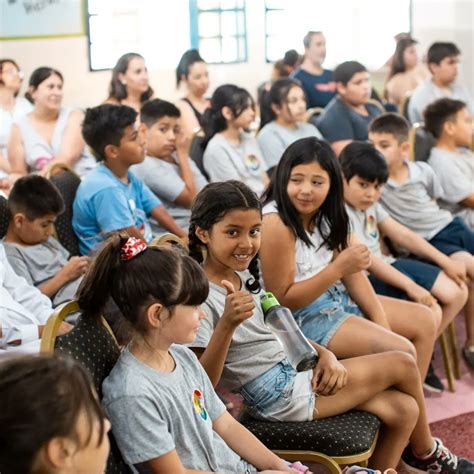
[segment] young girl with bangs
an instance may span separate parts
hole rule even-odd
[[[297,322],[306,336],[331,350],[337,357],[345,358],[392,350],[401,350],[417,356],[420,373],[424,379],[428,368],[439,323],[430,308],[410,302],[376,295],[363,271],[369,267],[372,256],[366,246],[361,244],[350,234],[348,217],[344,206],[342,176],[339,163],[329,144],[314,138],[307,138],[296,141],[285,151],[264,198],[261,257],[264,283],[267,289],[275,294],[282,304],[292,309]]]
[[[126,320],[130,323],[134,336],[103,384],[103,405],[112,424],[114,435],[124,459],[135,472],[157,473],[218,472],[246,472],[269,469],[273,472],[296,472],[281,459],[271,452],[229,414],[215,393],[209,379],[192,351],[182,345],[193,342],[204,314],[200,307],[208,294],[208,281],[203,271],[192,259],[171,248],[150,247],[142,240],[120,233],[111,237],[99,252],[78,293],[78,302],[86,317],[99,317],[108,298],[112,297]]]
[[[47,355],[32,355],[6,359],[0,363],[0,459],[0,473],[35,474],[79,473],[100,474],[104,472],[109,451],[109,442],[107,434],[111,425],[104,415],[88,373],[80,364],[69,358],[62,358],[49,354]]]
[[[211,98],[211,107],[205,111],[204,126],[205,135],[203,143],[204,152],[203,159],[203,165],[212,182],[234,179],[244,182],[255,192],[260,196],[263,192],[265,187],[268,183],[267,167],[256,139],[250,133],[246,132],[255,118],[255,104],[248,91],[237,86],[228,84],[218,87]]]
[[[290,144],[299,139],[313,136],[322,139],[322,135],[314,125],[305,121],[306,113],[306,98],[305,93],[299,81],[290,78],[276,80],[272,86],[265,101],[262,105],[260,131],[256,137],[269,170],[273,170],[277,165],[284,151]]]
[[[356,408],[376,414],[384,422],[376,447],[370,461],[370,466],[379,469],[396,468],[410,437],[411,448],[407,446],[408,458],[414,449],[418,456],[447,455],[446,459],[455,459],[439,441],[432,438],[428,427],[419,372],[414,358],[406,352],[398,350],[375,353],[338,361],[332,352],[316,342],[311,342],[319,353],[319,361],[315,369],[297,373],[289,363],[273,333],[266,327],[259,300],[261,291],[258,264],[262,220],[261,205],[256,195],[243,183],[236,181],[209,184],[198,194],[193,205],[189,233],[189,254],[200,263],[209,280],[209,294],[203,306],[205,315],[192,346],[214,385],[219,382],[228,389],[242,394],[249,413],[254,417],[271,421],[308,421],[332,416]],[[286,269],[280,266],[275,273],[282,274]]]

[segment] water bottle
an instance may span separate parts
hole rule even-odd
[[[296,323],[292,314],[288,308],[281,306],[275,296],[270,292],[266,292],[260,296],[261,304],[264,315],[264,322],[275,335],[282,346],[287,357],[291,365],[299,372],[305,371],[314,368],[318,361],[318,353],[305,337]]]

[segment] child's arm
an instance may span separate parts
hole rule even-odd
[[[294,472],[284,461],[271,451],[249,431],[236,420],[226,411],[222,415],[213,422],[213,428],[233,451],[235,451],[240,457],[260,470],[277,470],[287,472]]]
[[[436,302],[429,291],[418,285],[404,274],[375,255],[372,255],[372,263],[368,270],[372,274],[379,279],[392,286],[400,289],[406,293],[411,300],[425,305],[429,307]]]
[[[214,387],[217,385],[220,379],[227,355],[235,329],[244,321],[252,316],[255,306],[253,298],[248,291],[235,291],[234,286],[230,282],[223,280],[223,284],[227,290],[227,295],[225,303],[224,312],[220,318],[205,349],[194,348],[193,350],[197,355],[201,364],[206,372]]]
[[[11,128],[10,141],[9,139],[7,156],[10,163],[11,169],[11,177],[13,181],[14,181],[20,177],[26,175],[28,172],[28,168],[26,162],[26,156],[20,130],[17,124],[13,124]]]
[[[291,231],[276,213],[264,215],[262,231],[262,244],[260,250],[260,256],[265,286],[268,290],[273,292],[281,304],[293,310],[306,306],[320,296],[336,282],[345,275],[367,268],[370,263],[370,253],[365,245],[357,245],[349,247],[336,256],[330,264],[316,275],[300,282],[295,282],[295,239]]]
[[[51,278],[40,285],[38,287],[42,293],[51,298],[67,283],[78,278],[86,272],[90,263],[90,258],[86,256],[79,257],[77,256],[72,256],[69,260],[59,272]]]
[[[187,233],[180,227],[177,224],[173,218],[168,212],[163,205],[159,205],[151,210],[151,215],[159,224],[170,232],[187,241]]]
[[[176,153],[181,177],[185,184],[185,188],[174,201],[178,205],[189,208],[193,200],[197,193],[197,188],[194,175],[190,163],[188,154],[189,146],[189,137],[186,137],[182,131],[177,137],[177,148]]]
[[[465,265],[461,262],[454,261],[444,254],[439,251],[427,241],[411,230],[399,223],[394,219],[390,217],[379,223],[379,228],[382,233],[387,236],[396,244],[407,249],[412,253],[427,260],[431,261],[444,270],[447,275],[459,285],[466,281],[466,270]]]
[[[474,192],[472,192],[466,198],[461,201],[460,200],[460,204],[466,207],[473,208],[474,208]]]

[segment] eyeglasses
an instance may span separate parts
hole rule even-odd
[[[24,75],[23,71],[19,70],[18,70],[15,68],[11,68],[9,69],[5,69],[0,72],[3,74],[4,74],[12,76],[18,76],[20,80],[23,80],[24,76]]]

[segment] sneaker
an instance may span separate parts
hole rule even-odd
[[[439,393],[443,392],[445,387],[439,378],[434,371],[434,366],[430,363],[426,377],[423,386],[427,391]]]
[[[474,349],[471,345],[470,347],[464,347],[462,351],[463,356],[466,362],[466,363],[471,370],[474,370]]]
[[[409,444],[402,455],[402,467],[409,472],[424,472],[440,474],[474,474],[474,463],[463,458],[459,458],[448,450],[442,443],[440,439],[434,438],[436,445],[435,452],[427,458],[423,459],[418,458],[413,452]]]

